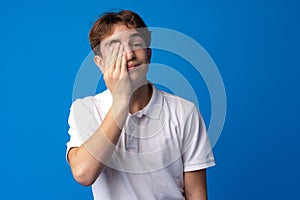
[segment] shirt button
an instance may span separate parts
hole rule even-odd
[[[129,131],[132,132],[134,129],[134,125],[131,124],[129,127]]]

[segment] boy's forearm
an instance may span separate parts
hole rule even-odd
[[[111,107],[103,121],[95,133],[80,147],[75,149],[71,149],[69,153],[69,159],[73,174],[74,178],[83,185],[90,185],[94,182],[101,172],[105,165],[110,159],[115,147],[115,145],[118,141],[125,121],[128,113],[128,106],[124,103],[119,102]]]

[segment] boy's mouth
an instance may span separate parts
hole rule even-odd
[[[127,64],[127,69],[130,70],[135,68],[139,66],[138,64],[134,64],[130,63],[132,64]]]

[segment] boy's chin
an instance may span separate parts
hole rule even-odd
[[[146,75],[148,71],[148,64],[143,64],[145,65],[139,65],[138,67],[130,68],[128,71],[130,77],[132,81],[138,81],[144,79],[145,79]]]

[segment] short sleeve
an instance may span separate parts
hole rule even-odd
[[[206,131],[206,127],[202,117],[195,105],[191,113],[188,117],[184,126],[183,144],[182,148],[183,152],[183,163],[185,172],[198,170],[210,167],[215,165],[214,157],[208,136]]]
[[[80,147],[86,140],[92,136],[99,126],[99,125],[101,121],[99,116],[97,113],[96,107],[93,101],[92,97],[88,97],[84,99],[79,99],[73,102],[72,106],[71,104],[70,112],[68,120],[69,128],[68,132],[71,139],[67,142],[67,146],[66,155],[71,148],[76,147]]]

